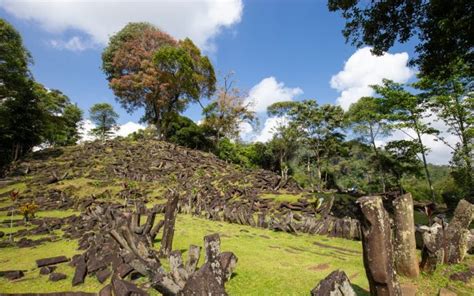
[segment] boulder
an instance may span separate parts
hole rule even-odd
[[[339,270],[334,271],[321,281],[319,283],[311,292],[311,296],[356,296],[356,294],[352,287],[349,279],[345,273]]]

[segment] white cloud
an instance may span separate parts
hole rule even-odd
[[[145,129],[146,127],[143,125],[133,122],[130,121],[118,127],[120,128],[116,131],[115,130],[114,136],[120,136],[124,137],[128,135],[141,129]]]
[[[427,160],[429,163],[441,165],[447,165],[452,157],[452,149],[442,141],[438,140],[435,136],[427,135],[422,135],[422,143],[431,150],[427,152]],[[449,133],[448,128],[442,121],[436,120],[436,116],[431,113],[427,114],[428,116],[422,120],[426,123],[431,123],[432,127],[440,131],[440,134],[449,145],[453,147],[459,142],[459,138]],[[416,135],[414,131],[405,128],[403,131],[399,130],[394,131],[390,136],[376,141],[376,146],[383,146],[390,141],[399,140],[411,140],[416,138]]]
[[[406,65],[410,57],[406,52],[393,54],[387,53],[381,56],[372,55],[370,47],[365,47],[357,50],[345,63],[344,69],[332,77],[330,83],[331,87],[339,91],[340,95],[337,99],[337,104],[346,110],[362,96],[372,96],[374,93],[370,85],[380,84],[384,78],[392,80],[401,83],[407,82],[416,73]]]
[[[130,121],[122,125],[119,125],[117,130],[113,132],[112,138],[119,136],[125,137],[126,136],[141,129],[147,128],[143,125],[133,122]],[[88,118],[81,123],[81,127],[80,132],[81,138],[79,142],[93,141],[95,138],[94,136],[90,135],[90,131],[97,126],[90,120]]]
[[[300,95],[304,92],[299,87],[293,88],[286,87],[283,82],[279,82],[272,76],[263,79],[249,91],[249,95],[245,102],[252,102],[251,109],[256,112],[266,112],[268,106],[272,105],[273,103],[285,101],[290,101],[299,95]]]
[[[190,37],[197,45],[206,50],[214,50],[213,40],[222,30],[240,22],[242,16],[243,6],[242,0],[192,0],[184,1],[162,0],[132,1],[104,0],[89,1],[33,0],[0,0],[0,7],[17,18],[37,22],[44,30],[58,35],[68,30],[77,30],[83,32],[90,38],[86,43],[105,45],[111,35],[118,31],[129,22],[137,22],[146,21],[155,25],[179,39]]]
[[[86,40],[85,42],[81,37],[77,36],[74,36],[67,41],[59,40],[58,39],[50,40],[49,44],[53,47],[57,49],[64,49],[72,51],[82,51],[96,47],[96,45]]]
[[[271,117],[266,119],[263,129],[260,132],[255,138],[254,142],[266,142],[272,139],[273,136],[276,132],[278,127],[286,126],[288,123],[288,119],[284,117]]]

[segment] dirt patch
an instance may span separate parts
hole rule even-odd
[[[328,269],[331,266],[327,263],[322,263],[324,264],[320,264],[309,267],[308,269],[314,271],[320,271]]]

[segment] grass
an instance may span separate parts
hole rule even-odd
[[[277,194],[271,193],[268,193],[260,195],[260,198],[267,199],[271,199],[278,202],[297,202],[302,196],[301,194],[283,193]]]
[[[215,222],[186,215],[178,215],[173,248],[184,251],[183,258],[187,257],[187,250],[191,244],[203,246],[203,236],[213,233],[221,233],[222,251],[233,251],[239,259],[233,278],[227,283],[226,288],[230,295],[307,295],[316,284],[334,270],[340,269],[346,272],[358,295],[368,295],[368,285],[362,260],[362,250],[360,242],[307,234],[294,235],[222,222]],[[47,281],[47,276],[40,276],[35,264],[36,259],[61,255],[71,256],[77,253],[77,241],[63,239],[31,248],[8,248],[0,249],[0,270],[17,269],[26,269],[25,277],[16,281],[10,281],[0,278],[0,293],[9,293],[75,291],[98,292],[102,286],[94,277],[88,277],[83,285],[72,287],[71,282],[75,270],[67,264],[60,264],[57,271],[65,273],[69,278],[55,283]],[[474,287],[472,282],[467,284],[449,280],[449,274],[466,269],[466,263],[450,266],[442,266],[433,275],[423,274],[416,280],[401,278],[401,282],[415,284],[418,288],[419,295],[436,295],[441,287],[446,287],[460,295],[469,295]],[[48,188],[63,189],[72,188],[74,196],[82,197],[101,193],[108,189],[114,194],[120,190],[120,181],[105,182],[88,178],[79,178],[72,180],[65,180],[48,186]],[[260,197],[271,199],[277,202],[296,202],[303,195],[284,192],[280,194],[264,194]],[[146,185],[151,204],[166,201],[159,198],[164,189],[156,183]],[[38,211],[37,217],[64,217],[78,213],[71,210],[65,211]],[[15,189],[26,190],[27,186],[23,181],[0,189],[1,194]],[[8,212],[4,211],[0,213],[0,221],[9,220]],[[6,224],[0,224],[0,230],[8,234],[10,231]],[[474,257],[470,256],[465,260],[469,265],[474,265]],[[10,200],[6,199],[0,202],[0,206],[8,206]],[[12,219],[22,219],[20,215],[15,215]],[[13,232],[26,227],[14,227]],[[425,217],[421,216],[416,219],[421,222]],[[153,289],[150,295],[159,295]],[[315,241],[326,246],[315,245]],[[159,241],[154,246],[159,249]],[[342,251],[333,247],[347,249]],[[349,198],[344,195],[337,198]],[[168,262],[163,262],[164,266],[168,266]],[[204,257],[202,253],[201,264]]]

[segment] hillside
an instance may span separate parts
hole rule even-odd
[[[108,234],[99,224],[90,224],[91,214],[100,209],[115,208],[135,211],[145,214],[156,211],[161,220],[171,189],[179,195],[179,211],[172,249],[181,250],[186,258],[189,245],[202,245],[203,236],[214,233],[220,234],[223,250],[234,252],[238,259],[237,267],[226,288],[230,295],[306,295],[318,282],[335,269],[344,269],[358,294],[367,295],[368,285],[362,261],[361,244],[357,240],[358,221],[344,216],[352,211],[352,202],[345,196],[316,196],[303,192],[293,183],[280,184],[279,176],[269,171],[244,169],[217,159],[214,155],[184,148],[160,141],[132,142],[125,140],[114,140],[106,143],[95,142],[71,147],[44,150],[32,154],[11,169],[7,178],[0,181],[0,232],[5,235],[0,240],[0,260],[3,270],[22,270],[25,276],[13,281],[0,277],[0,293],[9,293],[74,291],[97,292],[110,282],[110,277],[102,281],[95,272],[90,272],[83,284],[72,286],[75,268],[68,264],[59,264],[56,271],[65,274],[68,278],[55,282],[47,280],[48,275],[41,275],[35,261],[46,257],[63,256],[70,258],[91,252],[90,239],[92,233],[93,242]],[[448,277],[441,274],[465,270],[465,264],[438,269],[434,277],[423,276],[414,283],[429,295],[448,284],[461,295],[467,295],[470,287],[460,282],[450,283]],[[27,223],[22,218],[20,206],[32,202],[39,206],[34,218]],[[153,295],[158,294],[139,276],[134,282]],[[334,204],[340,217],[333,216],[325,210],[329,201]],[[9,199],[12,191],[19,191],[20,198],[13,202]],[[154,242],[157,250],[161,244],[158,237]],[[137,278],[133,273],[125,278],[131,280]],[[12,232],[15,243],[7,241]],[[164,268],[170,267],[163,259]],[[317,200],[324,197],[322,204]]]

